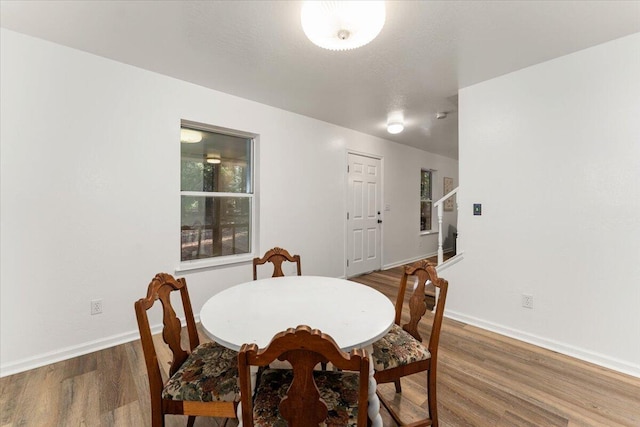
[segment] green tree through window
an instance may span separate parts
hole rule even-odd
[[[253,197],[252,164],[253,138],[226,134],[199,127],[188,127],[183,125],[181,143],[181,261],[189,261],[233,255],[251,253],[251,233]]]

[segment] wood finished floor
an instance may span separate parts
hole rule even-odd
[[[589,427],[640,426],[640,379],[628,376],[449,319],[445,319],[441,336],[438,378],[438,401],[441,426],[497,426],[501,427],[548,426]],[[136,341],[0,379],[0,426],[150,426],[147,377],[140,342]],[[400,412],[408,423],[426,408],[425,375],[418,374],[403,380],[403,394],[396,396],[392,385],[381,385],[382,392],[400,408]],[[397,268],[358,277],[353,280],[373,287],[394,299],[401,271]],[[196,420],[196,426],[222,426],[222,420],[201,417]],[[167,427],[186,425],[186,418],[171,415],[167,419]],[[382,409],[384,427],[395,425]],[[423,324],[421,332],[426,338],[430,331]],[[226,426],[235,427],[238,421],[230,420]],[[168,353],[158,355],[163,360],[168,360]]]

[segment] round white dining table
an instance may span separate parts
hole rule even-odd
[[[276,333],[305,324],[330,335],[344,352],[356,348],[364,348],[370,351],[370,345],[386,334],[392,326],[395,318],[395,309],[388,297],[373,288],[349,280],[317,276],[287,276],[257,280],[236,285],[213,296],[204,304],[200,313],[200,320],[204,331],[213,340],[228,348],[238,351],[244,343],[255,343],[261,348],[266,347]],[[382,423],[379,413],[380,403],[375,393],[376,385],[373,375],[373,363],[371,359],[369,387],[370,391],[368,413],[374,427],[380,427]]]

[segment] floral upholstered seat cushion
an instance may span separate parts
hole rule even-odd
[[[197,346],[178,371],[169,379],[162,393],[164,399],[188,401],[201,401],[205,402],[216,401],[239,401],[239,391],[237,361],[237,352],[228,349],[216,343],[205,343]]]
[[[321,397],[327,406],[328,412],[328,417],[320,426],[357,426],[358,407],[359,373],[350,372],[314,371],[314,378],[320,392]],[[289,369],[266,369],[261,376],[254,396],[253,413],[255,427],[286,427],[287,423],[280,415],[278,408],[280,401],[284,398],[293,378],[293,372]]]
[[[390,331],[382,338],[373,344],[373,349],[372,356],[374,363],[374,370],[379,371],[409,364],[410,363],[428,359],[431,357],[429,350],[420,342],[398,325],[394,324]]]

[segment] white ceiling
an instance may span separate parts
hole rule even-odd
[[[0,1],[1,25],[7,28],[211,88],[457,159],[457,89],[541,62],[640,31],[640,1],[387,1],[387,21],[377,39],[358,50],[339,52],[323,50],[307,40],[300,26],[300,1]],[[390,135],[385,130],[387,114],[398,110],[404,112],[406,128],[402,134]],[[452,111],[446,120],[435,120],[437,111]]]

